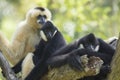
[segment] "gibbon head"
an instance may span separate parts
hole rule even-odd
[[[51,12],[46,8],[40,7],[36,7],[34,8],[29,10],[26,16],[26,21],[31,25],[34,27],[41,28],[41,27],[46,21],[50,21],[51,19]]]
[[[98,40],[95,36],[95,35],[91,33],[87,35],[78,40],[78,42],[79,48],[85,49],[83,48],[87,49],[98,52],[100,45]]]
[[[40,34],[41,38],[45,41],[49,41],[50,40],[54,37],[58,30],[57,29],[53,24],[51,21],[47,21],[40,30]]]

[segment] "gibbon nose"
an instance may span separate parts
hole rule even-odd
[[[45,18],[41,16],[37,21],[38,23],[43,24],[45,23]]]
[[[94,51],[94,49],[92,45],[91,46],[87,46],[86,49]]]

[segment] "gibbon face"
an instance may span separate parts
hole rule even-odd
[[[49,41],[50,40],[54,37],[57,32],[57,28],[51,23],[53,22],[47,21],[40,30],[40,34],[41,38],[45,41]]]
[[[51,12],[46,8],[40,7],[36,7],[28,11],[27,15],[26,16],[26,21],[32,25],[34,27],[41,28],[41,27],[46,21],[50,21],[51,19]]]
[[[83,49],[87,49],[92,50],[98,52],[99,50],[100,44],[98,40],[94,35],[94,34],[91,33],[85,36],[79,40],[79,48]]]

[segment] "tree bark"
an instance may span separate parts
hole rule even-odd
[[[85,56],[80,57],[80,58],[83,62],[81,63],[84,63],[83,68],[84,70],[82,71],[73,69],[67,64],[63,66],[58,68],[50,69],[49,70],[48,74],[47,74],[40,80],[75,80],[79,78],[81,78],[85,76],[96,75],[98,72],[99,74],[100,67],[102,66],[103,62],[100,58],[96,57],[93,56],[89,58],[85,55]],[[4,74],[5,74],[5,78],[8,80],[19,80],[16,76],[14,72],[12,70],[9,64],[5,58],[0,51],[0,67],[1,67]]]
[[[18,79],[15,75],[15,74],[10,67],[9,63],[7,61],[4,56],[3,56],[1,52],[0,53],[0,66],[3,72],[5,77],[6,77],[7,80],[18,80]]]
[[[119,35],[119,39],[117,45],[116,51],[112,61],[111,66],[112,71],[111,72],[108,76],[108,80],[120,80],[120,33]]]
[[[83,62],[83,66],[84,66],[82,71],[71,68],[68,64],[62,66],[58,68],[50,69],[49,70],[48,74],[44,76],[41,80],[76,80],[86,76],[92,76],[98,74],[101,67],[103,63],[103,61],[98,57],[92,56],[89,58],[85,55],[80,57],[81,61],[82,64]]]

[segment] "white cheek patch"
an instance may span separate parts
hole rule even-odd
[[[41,19],[40,21],[38,18],[37,23],[40,24]]]
[[[84,48],[83,44],[80,44],[79,47],[80,49],[84,49]]]
[[[40,24],[41,20],[40,21],[38,18],[37,23]],[[45,22],[47,22],[46,19]]]
[[[94,50],[97,52],[98,51],[100,46],[98,45],[97,45]]]
[[[55,30],[55,33],[54,31],[53,36],[57,33],[57,30]]]
[[[92,45],[90,46],[93,51],[94,49],[94,47]]]
[[[40,32],[41,37],[44,41],[48,41],[46,36],[42,30]]]

